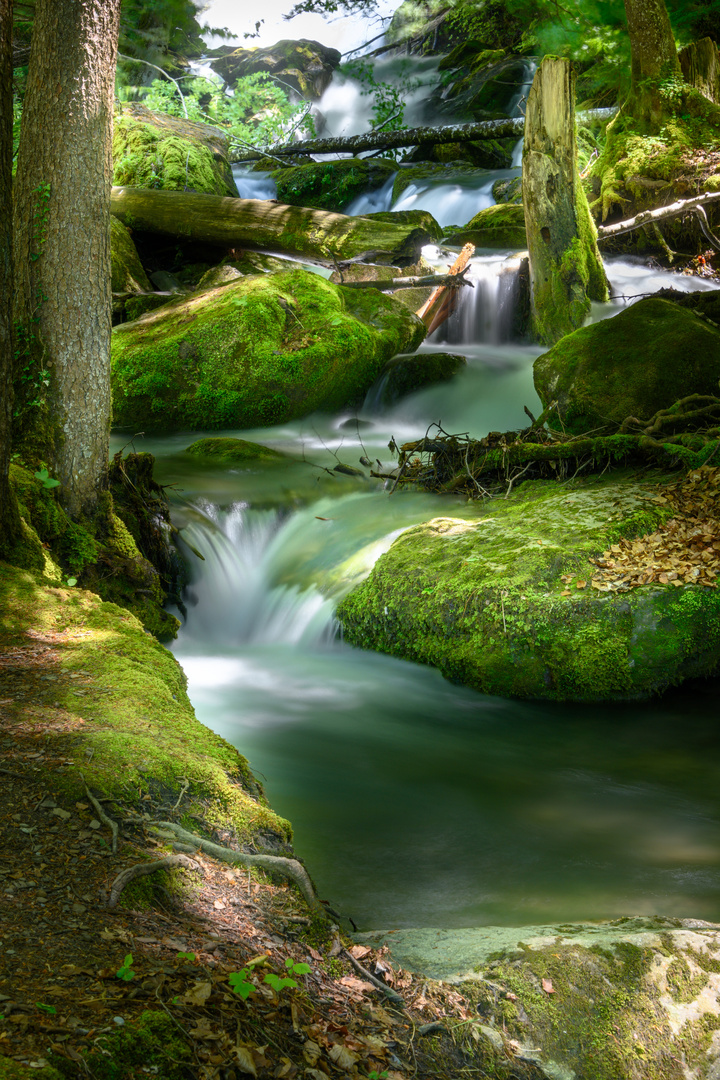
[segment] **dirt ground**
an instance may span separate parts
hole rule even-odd
[[[170,847],[137,825],[121,824],[117,853],[113,853],[111,832],[88,799],[64,806],[55,786],[64,769],[83,765],[74,716],[52,700],[62,642],[47,633],[0,638],[0,1056],[0,1078],[35,1074],[40,1077],[129,1078],[232,1080],[245,1076],[289,1078],[364,1077],[374,1079],[534,1076],[509,1048],[498,1063],[479,1049],[478,1015],[472,1001],[452,986],[431,982],[391,967],[386,956],[341,938],[331,919],[311,918],[299,893],[253,872],[226,866],[202,854],[190,853],[197,869],[176,869],[139,878],[124,891],[116,908],[108,907],[111,886],[119,872],[144,860],[164,858]],[[143,795],[151,816],[177,820],[178,808],[148,794]],[[107,816],[122,823],[124,808],[115,803],[105,806]],[[397,996],[393,1001],[357,964]],[[82,674],[74,692],[83,695]]]

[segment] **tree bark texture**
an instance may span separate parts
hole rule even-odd
[[[523,199],[530,261],[532,322],[534,334],[543,343],[550,344],[581,326],[589,312],[591,300],[606,300],[608,295],[607,282],[597,246],[595,229],[578,173],[575,133],[574,76],[569,61],[547,56],[537,72],[529,94],[525,122],[525,140],[523,156]]]
[[[20,530],[19,513],[7,479],[11,452],[13,343],[12,326],[12,136],[13,117],[12,102],[12,0],[0,0],[0,554],[8,555]]]
[[[47,371],[47,409],[36,409],[47,418],[41,429],[35,424],[34,448],[44,454],[49,470],[61,483],[61,498],[72,516],[94,509],[107,467],[110,409],[111,262],[109,245],[112,111],[120,0],[37,0],[17,171],[15,204],[16,320],[30,344],[21,364],[42,399],[44,375]]]
[[[325,265],[372,252],[375,260],[395,265],[416,261],[422,245],[438,240],[421,228],[363,217],[351,217],[331,212],[281,204],[270,200],[248,200],[186,192],[126,187],[112,187],[112,214],[127,226],[140,231],[158,232],[222,245],[300,255]]]
[[[661,123],[667,107],[663,105],[661,86],[663,82],[682,81],[682,73],[670,20],[664,0],[624,0],[631,47],[631,96],[629,111],[633,117],[652,128]]]
[[[707,37],[684,48],[679,52],[679,59],[684,79],[686,83],[695,88],[715,103],[720,105],[720,59],[717,46],[711,38]]]

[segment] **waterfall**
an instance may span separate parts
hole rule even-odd
[[[508,257],[505,253],[474,258],[471,262],[467,278],[474,288],[463,287],[457,308],[451,317],[428,338],[430,344],[462,345],[475,343],[496,345],[506,343],[512,340],[518,289],[520,260],[517,256]]]

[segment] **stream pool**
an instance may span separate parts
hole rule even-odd
[[[224,470],[200,465],[182,450],[203,433],[191,432],[134,441],[157,456],[157,479],[176,485],[176,520],[205,561],[187,552],[194,579],[187,596],[187,619],[172,650],[186,671],[198,718],[236,745],[262,780],[273,808],[293,822],[297,852],[305,858],[322,896],[364,928],[514,925],[658,913],[720,920],[720,754],[716,718],[718,680],[681,688],[659,701],[621,706],[548,705],[501,700],[449,684],[433,670],[349,647],[336,637],[334,606],[404,527],[439,514],[472,517],[474,506],[407,491],[388,496],[375,482],[327,472],[339,460],[356,467],[361,453],[389,464],[387,441],[419,437],[436,420],[448,431],[482,433],[525,426],[524,406],[537,410],[531,364],[539,349],[503,343],[496,314],[488,321],[488,304],[498,293],[493,283],[474,290],[479,311],[453,317],[472,329],[454,332],[469,365],[453,382],[415,394],[383,412],[369,397],[359,413],[313,417],[280,428],[224,433],[266,443],[292,455],[286,465]],[[617,292],[648,293],[669,279],[625,260],[609,267]],[[498,275],[497,256],[477,259],[474,272],[478,284]],[[683,279],[686,287],[704,287],[697,279]]]

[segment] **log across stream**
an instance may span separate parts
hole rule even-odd
[[[339,460],[357,467],[360,455],[388,460],[387,441],[421,437],[430,421],[441,419],[446,430],[478,432],[524,425],[523,405],[537,409],[531,380],[532,348],[490,342],[495,330],[472,322],[475,344],[453,344],[468,354],[468,369],[449,384],[420,392],[385,411],[368,403],[357,426],[348,415],[316,417],[286,428],[233,434],[267,443],[294,456],[287,468],[244,471],[200,468],[182,453],[193,433],[144,442],[158,456],[160,482],[177,482],[184,493],[175,518],[206,561],[194,560],[187,619],[174,651],[187,672],[191,697],[202,720],[240,747],[263,780],[273,807],[294,823],[297,850],[307,861],[321,894],[363,927],[515,925],[652,913],[720,920],[720,851],[716,792],[720,753],[714,731],[718,682],[680,690],[654,703],[606,707],[521,703],[484,696],[446,682],[433,670],[350,648],[333,637],[333,605],[404,526],[438,515],[473,516],[474,507],[407,492],[389,497],[369,482],[324,471]],[[610,275],[622,293],[643,293],[663,284],[636,263],[612,265]]]

